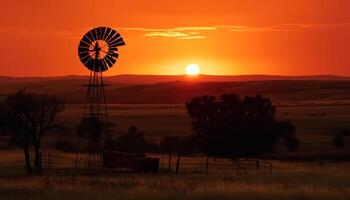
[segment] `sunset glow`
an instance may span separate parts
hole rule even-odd
[[[198,75],[200,73],[200,69],[198,65],[196,64],[191,64],[187,66],[186,69],[186,74],[189,75]]]
[[[207,1],[193,0],[165,1],[161,0],[139,1],[135,5],[127,1],[106,0],[98,5],[81,0],[43,1],[35,0],[31,1],[0,1],[0,7],[5,8],[0,14],[0,38],[10,38],[1,42],[5,48],[0,48],[0,74],[12,76],[57,76],[73,74],[89,74],[77,57],[77,47],[82,35],[95,26],[107,26],[116,29],[124,37],[127,47],[119,50],[120,55],[117,65],[109,70],[105,75],[128,74],[184,74],[184,66],[197,59],[203,63],[201,74],[233,75],[248,74],[308,75],[323,74],[349,75],[350,29],[350,1],[343,0],[337,1],[329,0],[291,1],[269,0],[265,1],[227,0]]]

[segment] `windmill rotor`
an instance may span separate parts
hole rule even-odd
[[[119,56],[118,51],[118,46],[124,46],[125,42],[119,33],[113,29],[108,27],[98,27],[91,30],[84,35],[81,40],[78,47],[78,54],[81,61],[84,65],[86,67],[90,70],[96,72],[102,72],[106,71],[115,64]]]

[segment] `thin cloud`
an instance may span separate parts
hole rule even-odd
[[[178,39],[201,39],[206,38],[204,34],[205,32],[216,31],[244,32],[275,32],[298,31],[304,31],[310,29],[321,28],[325,28],[350,27],[350,23],[329,23],[323,24],[301,23],[292,23],[290,24],[286,24],[263,26],[257,26],[235,25],[213,26],[196,26],[186,27],[164,28],[142,28],[138,27],[132,28],[118,28],[123,30],[132,31],[139,31],[144,32],[144,37],[166,37]]]
[[[168,37],[179,38],[191,36],[188,34],[183,32],[171,31],[152,31],[144,34],[146,35],[144,36],[149,37]]]
[[[198,39],[203,39],[207,37],[204,36],[189,36],[185,37],[181,37],[177,39],[183,40]]]
[[[147,37],[153,37],[151,38],[160,37],[166,37],[184,40],[195,39],[202,39],[206,37],[200,33],[207,31],[212,31],[217,29],[217,27],[213,26],[199,26],[197,27],[184,27],[166,28],[162,29],[160,28],[141,28],[137,27],[125,28],[117,28],[121,30],[134,31],[139,31],[144,32],[144,36]]]

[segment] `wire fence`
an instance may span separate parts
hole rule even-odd
[[[207,168],[207,158],[202,155],[198,155],[191,157],[182,157],[178,160],[176,155],[169,156],[168,154],[148,154],[147,157],[152,158],[157,158],[159,161],[159,173],[175,173],[177,162],[179,162],[178,167],[178,173],[201,173],[205,174],[207,169],[210,173],[224,173],[241,174],[264,173],[273,173],[273,163],[267,160],[255,159],[241,159],[235,160],[209,157],[208,161],[208,170]],[[87,152],[73,153],[65,153],[57,151],[43,151],[41,156],[42,160],[42,169],[45,170],[102,170],[129,172],[133,171],[126,167],[110,168],[103,167],[103,154],[91,154]],[[19,152],[13,153],[10,152],[6,153],[2,152],[0,156],[1,156],[7,159],[0,159],[0,166],[8,166],[12,165],[23,166],[25,165],[23,153]],[[34,165],[34,157],[32,156],[30,160],[33,167]],[[122,162],[126,163],[126,158]]]

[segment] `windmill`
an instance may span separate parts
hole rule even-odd
[[[99,141],[101,129],[101,123],[104,127],[108,122],[108,114],[107,110],[105,90],[104,88],[106,85],[103,80],[103,73],[113,66],[116,62],[118,58],[118,47],[126,45],[120,34],[114,29],[107,27],[98,27],[91,30],[84,35],[80,41],[78,48],[78,56],[83,64],[90,72],[89,80],[88,84],[83,86],[87,87],[86,96],[84,104],[83,116],[81,124],[76,127],[80,135],[86,133],[89,135],[89,146],[96,146]]]
[[[106,102],[106,98],[105,93],[104,86],[106,86],[103,81],[103,72],[107,71],[111,67],[115,64],[118,58],[118,47],[126,44],[123,39],[119,33],[113,29],[106,27],[99,27],[91,30],[84,35],[79,44],[78,50],[78,54],[81,61],[90,72],[89,82],[87,86],[86,100],[84,107],[84,117],[96,117],[103,121],[108,121],[108,116]]]

